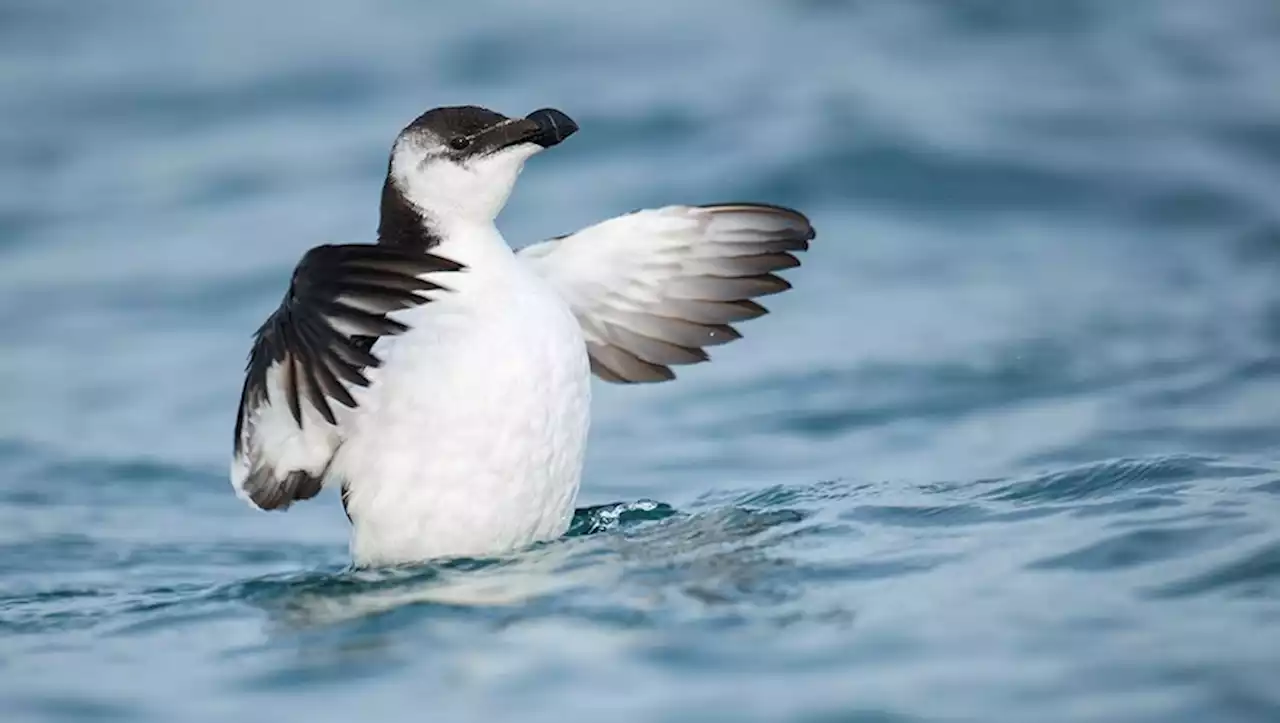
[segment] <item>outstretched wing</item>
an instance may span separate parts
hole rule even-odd
[[[259,509],[284,509],[297,500],[309,499],[319,493],[327,466],[343,439],[341,408],[353,409],[358,405],[350,390],[370,385],[363,370],[381,363],[370,351],[377,337],[402,333],[408,327],[386,316],[390,312],[419,305],[431,300],[423,293],[444,288],[422,277],[427,274],[461,270],[460,264],[437,256],[385,246],[363,245],[322,245],[308,251],[295,268],[289,288],[280,306],[257,331],[250,354],[236,422],[231,481],[238,495]]]
[[[806,250],[815,233],[807,218],[793,209],[761,204],[736,203],[701,206],[673,206],[642,210],[616,217],[569,235],[524,247],[518,254],[556,287],[572,307],[586,338],[592,371],[603,380],[618,383],[656,382],[674,379],[673,365],[700,363],[709,359],[704,348],[741,338],[730,324],[762,316],[768,310],[751,299],[789,289],[790,284],[773,273],[800,265],[793,253]]]

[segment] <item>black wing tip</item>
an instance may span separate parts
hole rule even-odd
[[[630,358],[628,362],[644,371],[644,375],[634,374],[627,374],[616,370],[594,355],[589,355],[589,364],[591,372],[605,382],[616,384],[640,384],[657,383],[674,380],[676,375],[669,365],[651,363],[639,358],[629,352],[625,352]]]
[[[675,380],[677,375],[674,369],[667,365],[654,365],[654,374],[650,376],[634,378],[624,378],[622,383],[633,384],[656,384]]]
[[[313,498],[322,490],[322,477],[300,470],[291,471],[282,479],[277,479],[270,469],[262,466],[251,472],[244,482],[243,489],[245,494],[255,507],[265,511],[282,511],[287,509],[295,502]]]
[[[737,304],[744,309],[744,313],[753,314],[739,321],[747,321],[765,316],[771,311],[761,303],[748,299],[744,299],[733,303]]]
[[[802,247],[794,250],[800,251],[808,249],[808,242],[816,238],[816,231],[807,215],[797,209],[786,206],[764,202],[744,201],[740,202],[722,202],[701,204],[696,207],[710,211],[754,210],[788,216],[795,220],[802,230],[796,240],[804,242]]]
[[[761,282],[769,284],[770,288],[755,296],[765,296],[784,292],[792,289],[793,285],[789,281],[782,277],[768,272],[757,277]]]
[[[771,271],[777,272],[799,267],[803,264],[800,258],[789,253],[782,253],[770,256],[770,260],[777,263]],[[807,250],[807,241],[804,248]]]

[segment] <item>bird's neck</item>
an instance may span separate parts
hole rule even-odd
[[[494,265],[501,269],[514,255],[492,220],[470,219],[463,217],[436,218],[410,201],[388,180],[383,188],[378,236],[378,244],[397,246],[441,255],[472,267]]]
[[[404,196],[388,176],[383,187],[380,208],[380,218],[377,232],[379,244],[411,248],[426,251],[440,244],[442,240],[442,233],[430,219]]]

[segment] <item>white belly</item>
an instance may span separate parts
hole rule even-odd
[[[493,272],[467,272],[466,280],[449,279],[454,291],[431,303],[394,316],[412,327],[406,334],[381,340],[373,351],[385,361],[362,399],[329,474],[348,485],[347,509],[353,524],[351,551],[356,565],[386,565],[433,558],[489,555],[562,535],[570,523],[577,494],[589,424],[590,380],[585,345],[578,323],[556,293],[512,258]]]

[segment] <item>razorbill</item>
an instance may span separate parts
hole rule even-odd
[[[573,135],[578,125],[562,112],[547,108],[518,119],[483,108],[466,106],[429,109],[403,129],[393,143],[382,191],[377,244],[320,245],[303,254],[281,304],[257,331],[250,351],[235,429],[231,481],[238,496],[260,510],[281,510],[337,486],[351,526],[350,552],[357,567],[498,554],[564,534],[574,512],[590,419],[591,375],[615,384],[673,380],[672,366],[707,361],[706,348],[741,337],[731,325],[767,313],[753,298],[790,289],[774,272],[796,266],[815,233],[805,216],[792,209],[752,202],[642,209],[513,252],[494,225],[527,159]]]

